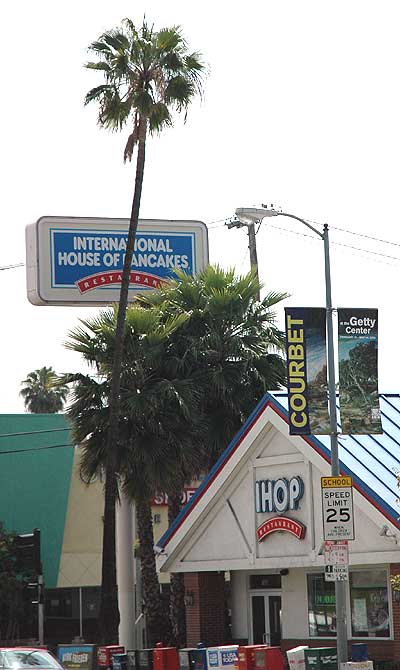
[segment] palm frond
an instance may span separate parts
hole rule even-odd
[[[130,45],[129,40],[125,34],[121,31],[116,30],[112,30],[104,33],[101,37],[99,41],[104,43],[113,49],[118,52],[129,48]]]
[[[169,80],[165,93],[165,99],[167,104],[172,104],[179,111],[187,107],[195,92],[192,82],[182,75],[176,75]]]
[[[108,73],[111,72],[111,67],[108,63],[101,61],[97,61],[99,62],[87,62],[83,65],[88,69],[90,69],[103,71]]]
[[[103,97],[114,88],[109,84],[103,84],[98,86],[91,89],[86,95],[84,100],[84,104],[86,105],[93,101],[101,100]]]
[[[95,41],[90,44],[88,48],[89,51],[94,51],[94,52],[104,56],[112,53],[110,46],[103,41],[102,41],[100,37],[100,40]]]
[[[163,102],[153,103],[148,117],[149,119],[149,129],[151,133],[160,132],[167,126],[172,126],[172,119],[167,105]]]

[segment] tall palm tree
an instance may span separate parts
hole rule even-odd
[[[257,403],[266,391],[280,388],[286,381],[285,365],[282,355],[284,347],[284,334],[277,328],[274,307],[287,296],[283,293],[270,293],[260,302],[258,298],[260,285],[257,277],[252,273],[242,276],[235,275],[234,271],[210,266],[193,278],[178,272],[178,280],[169,282],[156,292],[143,296],[138,300],[145,306],[159,308],[168,319],[183,311],[191,316],[172,337],[176,358],[180,363],[180,376],[193,378],[201,394],[200,414],[207,431],[195,470],[191,471],[176,460],[176,477],[168,491],[170,522],[178,512],[182,488],[196,473],[208,471]],[[183,575],[171,575],[171,620],[176,643],[183,644],[185,631]]]
[[[68,394],[68,387],[57,384],[57,373],[50,367],[43,367],[29,373],[26,379],[21,382],[22,388],[20,394],[24,400],[24,404],[27,410],[32,413],[56,413],[62,410]]]
[[[150,310],[132,306],[127,311],[123,353],[121,383],[121,412],[119,418],[119,439],[115,448],[115,466],[124,493],[136,501],[143,589],[143,601],[148,633],[148,642],[153,645],[161,639],[167,642],[169,635],[166,614],[163,610],[155,564],[151,506],[151,500],[155,494],[168,488],[174,475],[177,445],[185,450],[187,464],[192,457],[191,469],[197,455],[189,448],[194,441],[192,417],[198,405],[199,393],[190,381],[175,377],[176,364],[170,352],[170,338],[183,324],[189,316],[182,314],[166,320],[157,309]],[[95,369],[96,377],[80,374],[63,376],[63,383],[73,383],[72,399],[67,413],[72,420],[74,436],[82,445],[82,472],[89,481],[94,474],[106,470],[108,462],[107,434],[113,353],[115,345],[115,311],[108,310],[95,319],[83,321],[81,327],[71,332],[66,346],[80,353]]]
[[[128,125],[131,130],[124,151],[124,160],[131,160],[136,146],[137,152],[135,184],[118,307],[111,388],[108,439],[109,462],[106,469],[106,478],[115,479],[114,445],[118,442],[118,421],[120,397],[120,378],[122,359],[123,335],[128,297],[130,273],[139,213],[144,171],[146,142],[148,133],[159,133],[166,127],[172,125],[174,112],[187,112],[189,104],[197,93],[201,93],[203,66],[200,54],[189,50],[178,26],[157,31],[144,20],[140,28],[136,28],[131,20],[125,19],[121,27],[105,33],[89,46],[97,61],[85,63],[87,68],[102,71],[106,82],[90,90],[84,103],[99,102],[98,122],[101,127],[117,131]],[[116,484],[111,482],[105,497],[102,580],[102,589],[100,615],[103,633],[116,640],[119,617],[116,592],[115,533],[115,506]]]
[[[286,369],[283,357],[284,347],[284,335],[277,326],[275,308],[288,295],[280,292],[270,292],[260,302],[257,297],[260,286],[258,278],[251,272],[240,277],[232,270],[225,271],[218,266],[209,266],[193,278],[177,270],[177,280],[166,283],[158,290],[139,297],[139,305],[160,309],[166,318],[172,318],[182,312],[191,315],[183,327],[173,336],[176,357],[180,362],[182,375],[194,375],[199,386],[202,390],[202,413],[207,419],[209,433],[207,457],[210,466],[266,391],[280,388],[286,383]]]

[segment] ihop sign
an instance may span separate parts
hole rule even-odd
[[[128,238],[129,219],[90,218],[86,217],[43,217],[26,228],[27,288],[29,301],[36,305],[100,305],[118,302]],[[178,270],[192,276],[205,268],[208,263],[208,246],[207,227],[200,221],[190,221],[146,220],[141,219],[138,223],[131,266],[129,290],[129,301],[133,300],[137,294],[159,288],[166,281],[176,278]]]
[[[289,479],[283,478],[275,480],[257,480],[255,483],[255,504],[257,513],[278,513],[280,514],[289,510],[294,510],[298,509],[299,503],[304,493],[304,484],[301,476],[295,476]]]

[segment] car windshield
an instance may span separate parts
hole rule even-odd
[[[61,667],[57,661],[48,652],[40,650],[12,650],[4,652],[4,668],[17,670],[19,668],[43,668],[55,670],[61,670]]]

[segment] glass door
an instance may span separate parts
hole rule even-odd
[[[250,644],[267,644],[273,646],[279,646],[281,639],[281,594],[264,592],[262,593],[251,593],[250,596],[251,637]]]

